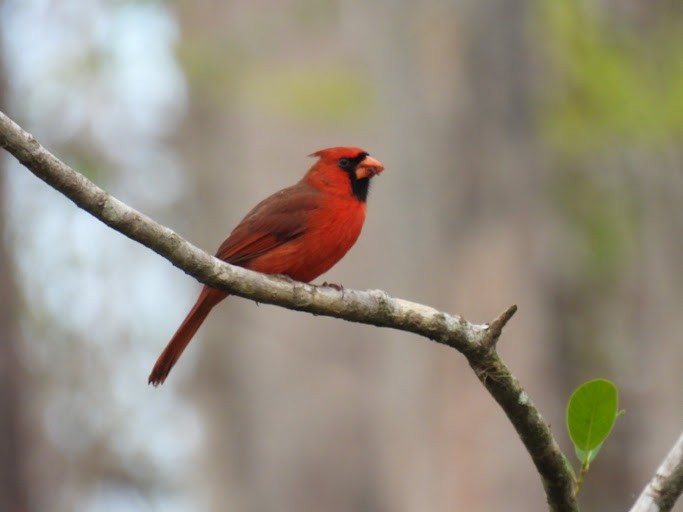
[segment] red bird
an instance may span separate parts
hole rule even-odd
[[[337,263],[355,243],[361,231],[365,217],[367,196],[371,178],[384,170],[383,165],[362,149],[347,147],[333,147],[309,155],[319,159],[299,182],[272,195],[255,206],[237,226],[219,248],[215,256],[229,263],[263,273],[285,275],[297,281],[308,282],[318,277]],[[221,290],[204,286],[195,304],[159,357],[147,381],[155,386],[164,382],[172,368],[213,307],[229,294]]]

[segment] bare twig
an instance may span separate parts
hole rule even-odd
[[[655,474],[632,507],[630,512],[665,512],[671,510],[679,496],[683,493],[683,433],[682,433],[657,470]]]
[[[483,341],[482,339],[482,345],[491,350],[495,350],[496,344],[502,333],[502,331],[505,326],[518,310],[517,305],[512,305],[492,322],[489,325],[487,335]]]
[[[547,424],[520,385],[495,351],[495,345],[504,327],[517,309],[513,305],[488,326],[470,323],[461,317],[442,312],[428,306],[392,297],[380,290],[361,291],[344,289],[343,294],[331,287],[319,287],[260,274],[225,263],[200,250],[169,229],[159,224],[113,197],[59,160],[4,114],[0,111],[0,144],[34,174],[69,198],[77,205],[119,232],[155,251],[176,266],[203,283],[258,302],[273,304],[295,310],[411,332],[454,348],[463,354],[485,387],[504,410],[526,447],[542,479],[550,509],[556,511],[578,511],[573,491],[573,480]]]

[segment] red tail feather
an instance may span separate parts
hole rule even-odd
[[[225,298],[228,294],[220,290],[204,287],[201,292],[195,304],[159,357],[148,379],[148,383],[158,386],[164,382],[170,371],[213,307],[219,302]]]

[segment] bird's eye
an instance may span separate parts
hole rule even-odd
[[[350,159],[343,157],[338,160],[338,164],[340,168],[345,169],[349,169],[349,168],[351,164]]]

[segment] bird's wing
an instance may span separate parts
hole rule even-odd
[[[311,212],[319,207],[320,199],[318,191],[302,183],[298,184],[278,192],[267,198],[250,211],[218,249],[216,257],[232,264],[244,265],[251,260],[301,236],[306,230],[306,221]]]

